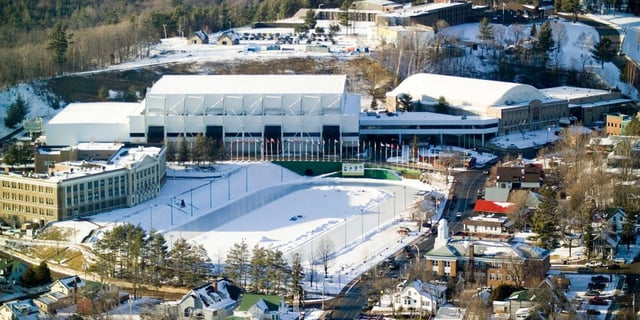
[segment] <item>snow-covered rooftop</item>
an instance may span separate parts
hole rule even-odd
[[[596,89],[586,88],[567,86],[558,86],[560,87],[555,87],[543,89],[540,89],[541,92],[550,97],[564,100],[568,100],[588,97],[602,95],[609,93],[611,91]]]
[[[139,103],[105,102],[91,103],[72,103],[67,106],[48,122],[48,125],[55,124],[73,124],[77,123],[90,124],[129,123],[128,116],[135,114],[140,114],[144,107]]]
[[[155,83],[148,93],[153,94],[226,94],[226,95],[251,93],[256,94],[344,94],[346,89],[346,75],[165,75]]]
[[[397,87],[386,95],[396,96],[405,93],[409,94],[415,99],[421,99],[424,95],[436,101],[442,96],[450,104],[454,106],[466,106],[484,109],[490,106],[498,106],[511,105],[519,103],[529,102],[535,99],[542,100],[550,99],[533,86],[515,83],[450,76],[426,73],[421,73],[410,76],[406,79]]]
[[[423,15],[428,13],[432,11],[439,10],[443,8],[465,5],[464,2],[445,2],[441,3],[432,3],[421,5],[411,7],[399,10],[396,10],[387,14],[384,14],[384,16],[402,16],[407,17]]]

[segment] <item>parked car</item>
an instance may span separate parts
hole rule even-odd
[[[609,282],[609,278],[605,276],[601,275],[597,275],[599,276],[595,276],[591,277],[591,281],[595,283],[602,282]]]
[[[599,291],[592,290],[585,292],[584,296],[592,296],[592,297],[596,296],[600,296],[600,292]]]
[[[608,303],[604,298],[597,296],[599,297],[593,297],[589,299],[589,304],[596,305],[608,305]]]
[[[599,315],[602,313],[599,310],[595,309],[587,309],[586,312],[587,315]]]
[[[611,264],[607,266],[607,269],[610,270],[619,270],[621,268],[619,264]]]
[[[601,282],[595,282],[597,283],[590,282],[588,285],[588,289],[591,290],[603,290],[607,287],[607,283]]]
[[[594,272],[595,271],[591,268],[587,267],[578,267],[577,269],[577,273],[584,274],[590,274]]]
[[[585,264],[585,267],[594,268],[602,267],[603,265],[604,264],[600,261],[592,260],[594,261],[590,261]]]
[[[463,215],[462,212],[458,211],[456,214],[456,220],[461,220]]]

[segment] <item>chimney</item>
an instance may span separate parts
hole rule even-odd
[[[213,280],[215,281],[212,281],[211,285],[213,289],[213,291],[217,292],[218,291],[217,288],[217,281]]]

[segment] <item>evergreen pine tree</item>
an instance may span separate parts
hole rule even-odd
[[[302,256],[298,253],[294,253],[291,263],[291,280],[290,284],[291,286],[290,290],[293,294],[293,298],[298,298],[298,302],[304,309],[304,303],[302,285],[303,277]]]
[[[535,23],[534,23],[531,28],[530,33],[530,37],[534,38],[535,36],[536,38],[537,32],[537,28]]]
[[[7,111],[7,115],[4,121],[6,127],[10,128],[14,128],[24,120],[29,111],[29,107],[26,102],[21,95],[18,95],[15,102],[9,105]]]
[[[627,213],[627,216],[623,223],[621,237],[621,242],[626,245],[628,252],[630,248],[630,244],[635,244],[636,240],[635,222],[636,220],[631,213]]]
[[[178,162],[184,163],[185,162],[189,159],[189,152],[186,139],[183,136],[180,141],[180,147],[178,155]]]
[[[610,38],[602,38],[600,42],[596,43],[592,49],[590,49],[591,56],[597,61],[601,64],[601,68],[603,68],[605,62],[610,62],[615,55],[615,49],[611,47],[612,44]]]
[[[593,229],[591,223],[587,223],[584,225],[583,236],[583,242],[586,248],[586,252],[587,258],[588,260],[590,257],[590,253],[592,252],[593,248],[593,239],[594,241]]]
[[[35,276],[35,280],[36,284],[41,285],[50,283],[52,278],[51,277],[51,273],[49,268],[45,261],[41,261],[39,265],[34,268]]]
[[[559,235],[556,231],[557,202],[554,194],[549,187],[543,187],[541,194],[542,198],[532,218],[532,231],[537,233],[538,245],[548,249],[554,247],[555,244]]]
[[[632,136],[640,136],[640,120],[637,115],[634,115],[629,122],[622,133],[623,135]]]
[[[249,255],[250,253],[247,244],[243,238],[242,243],[235,243],[229,251],[226,257],[224,271],[224,275],[233,282],[240,286],[246,287],[247,276],[249,261]]]
[[[67,34],[68,26],[61,22],[55,24],[52,32],[49,37],[49,40],[47,48],[53,55],[53,61],[59,68],[58,72],[61,73],[63,72],[64,63],[66,62],[66,55],[69,46],[72,42],[71,41],[73,34]]]
[[[268,287],[267,270],[267,250],[263,248],[256,244],[253,249],[252,254],[250,265],[250,270],[249,275],[251,279],[252,292],[259,293],[265,293],[265,291]]]

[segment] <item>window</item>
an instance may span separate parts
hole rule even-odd
[[[444,267],[451,267],[451,261],[444,261]]]
[[[496,275],[494,273],[490,273],[489,277],[491,281],[492,280],[495,280],[496,279]]]
[[[432,262],[432,266],[438,267],[437,266],[439,265],[439,261],[437,260],[433,260]]]

